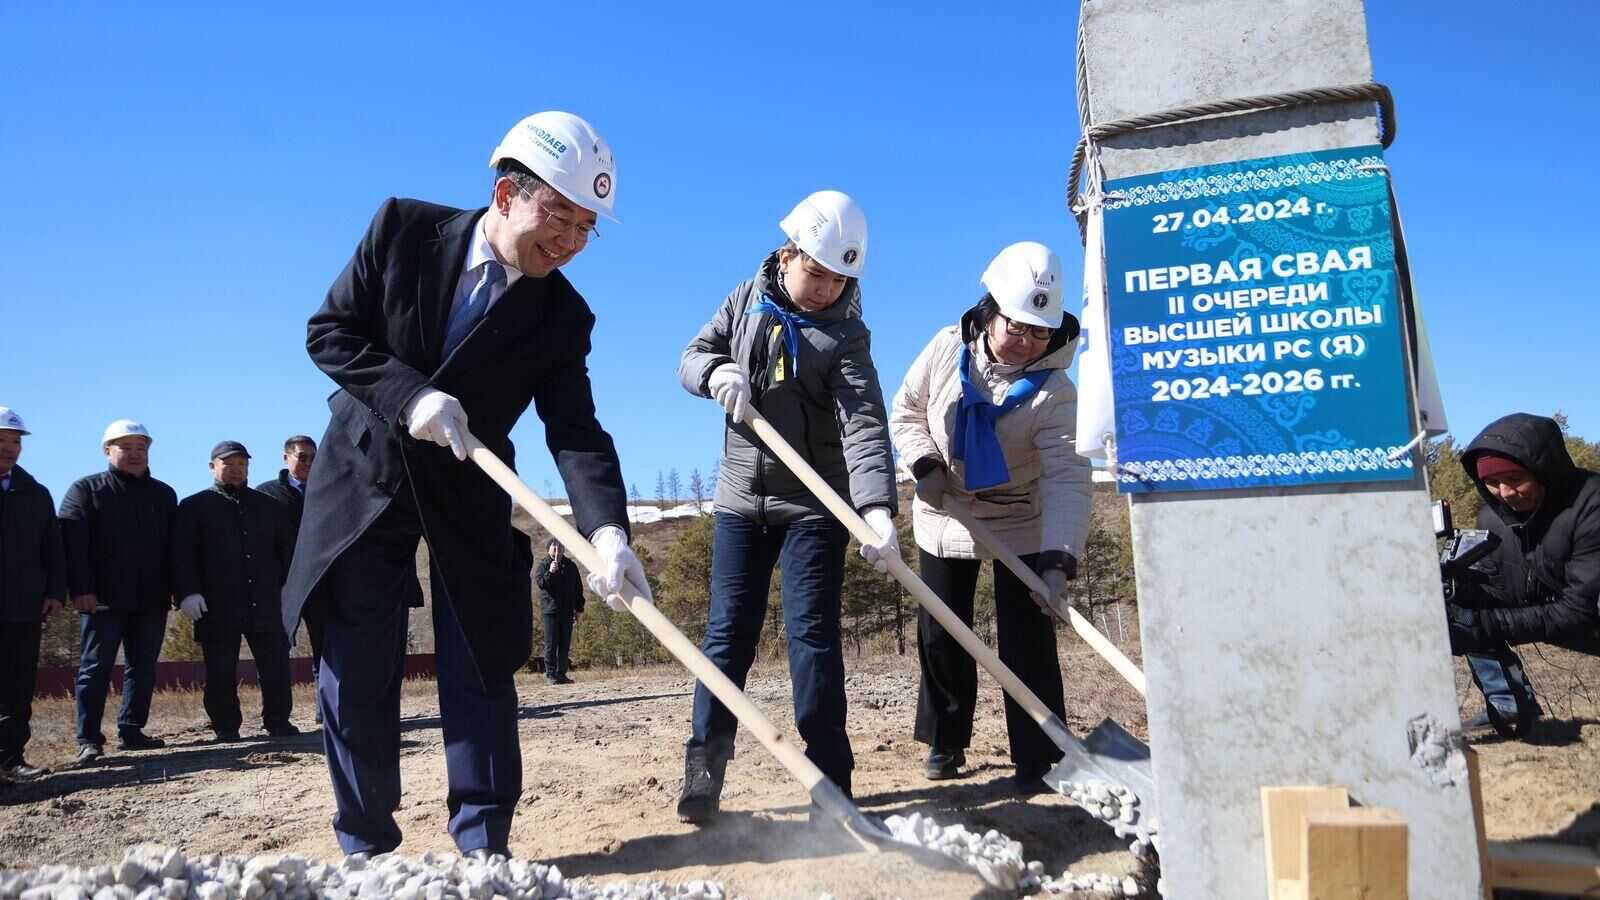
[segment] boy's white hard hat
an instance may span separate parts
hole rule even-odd
[[[148,441],[154,441],[148,430],[143,424],[131,419],[119,419],[107,426],[103,435],[102,446],[122,437],[133,436],[143,437]]]
[[[990,263],[980,280],[1007,318],[1032,325],[1059,329],[1063,320],[1063,297],[1064,289],[1062,264],[1055,254],[1042,244],[1035,242],[1019,242],[1006,247]]]
[[[616,171],[609,145],[585,119],[566,112],[548,111],[529,116],[513,126],[493,152],[489,164],[491,168],[498,167],[502,160],[512,159],[529,169],[572,203],[617,222],[612,212],[616,183]]]
[[[803,200],[780,222],[781,229],[801,250],[831,271],[848,277],[859,278],[865,274],[865,259],[867,240],[867,228],[864,213],[851,197],[839,191],[825,190],[814,193]]]

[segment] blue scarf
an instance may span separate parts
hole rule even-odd
[[[1025,373],[1010,389],[1001,404],[997,406],[988,400],[986,393],[972,383],[969,372],[971,365],[971,347],[963,345],[959,361],[959,371],[962,394],[952,442],[952,457],[965,463],[965,489],[974,491],[1005,483],[1010,480],[1009,470],[995,430],[995,421],[1038,391],[1051,374],[1048,369]]]
[[[745,315],[754,315],[762,313],[769,313],[781,323],[783,331],[783,341],[794,367],[798,368],[798,358],[799,340],[798,327],[822,327],[817,323],[813,322],[796,313],[789,312],[774,302],[769,295],[763,294],[760,301]]]

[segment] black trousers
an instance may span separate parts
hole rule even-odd
[[[23,750],[31,735],[30,724],[43,625],[39,622],[21,623],[0,623],[0,767],[8,767],[23,761]]]
[[[964,749],[971,744],[977,685],[977,664],[958,642],[924,610],[918,609],[918,650],[921,680],[914,739],[941,749]],[[999,658],[1054,712],[1064,719],[1064,696],[1053,623],[1030,598],[1028,588],[998,561],[993,562]],[[920,550],[921,577],[966,625],[972,625],[980,560],[942,558]],[[1062,757],[1062,752],[1014,700],[1005,697],[1005,713],[1012,760],[1018,767],[1050,768]],[[1036,553],[1021,557],[1030,568],[1037,563]]]
[[[574,623],[572,611],[545,612],[542,614],[544,630],[544,655],[547,677],[559,678],[565,675],[568,669],[572,632]]]
[[[243,721],[238,694],[238,666],[241,638],[248,642],[255,660],[263,704],[263,726],[270,727],[288,723],[292,707],[288,636],[280,628],[259,632],[232,633],[209,637],[201,642],[206,672],[203,701],[212,729],[217,732],[238,731]]]

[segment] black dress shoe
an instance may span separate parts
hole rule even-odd
[[[238,730],[219,730],[215,732],[215,741],[218,743],[228,743],[239,742],[241,738]]]
[[[118,750],[132,751],[160,749],[166,746],[164,740],[148,736],[140,730],[136,730],[120,734],[117,743]]]
[[[1005,787],[1014,796],[1025,797],[1048,793],[1053,790],[1043,779],[1051,770],[1047,767],[1038,767],[1018,765],[1013,775],[1002,780]]]
[[[81,746],[77,756],[77,765],[82,766],[97,764],[102,760],[105,754],[100,744],[86,744]]]
[[[508,859],[512,858],[508,848],[477,848],[465,852],[464,856],[468,859],[484,863],[490,863],[496,856]]]
[[[13,763],[0,768],[0,775],[15,782],[22,782],[35,780],[49,773],[49,769],[29,764],[22,760],[18,760]]]
[[[932,748],[924,768],[925,777],[930,780],[946,780],[958,777],[961,769],[966,763],[963,749],[946,749],[936,747]]]
[[[285,721],[264,726],[264,729],[269,736],[276,737],[291,737],[301,735],[301,730],[290,722]]]

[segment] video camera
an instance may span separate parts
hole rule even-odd
[[[1475,681],[1485,694],[1487,720],[1501,736],[1513,738],[1525,735],[1538,714],[1538,708],[1520,659],[1505,641],[1497,640],[1487,652],[1464,653]],[[1464,589],[1466,585],[1484,580],[1485,575],[1473,567],[1500,546],[1500,537],[1485,529],[1456,529],[1454,525],[1449,500],[1439,500],[1433,504],[1433,522],[1436,536],[1444,541],[1440,551],[1440,565],[1444,601],[1455,606],[1476,610],[1486,607],[1486,595],[1480,591]],[[1516,713],[1509,717],[1491,700],[1484,680],[1485,676],[1504,681],[1503,691],[1515,701]]]

